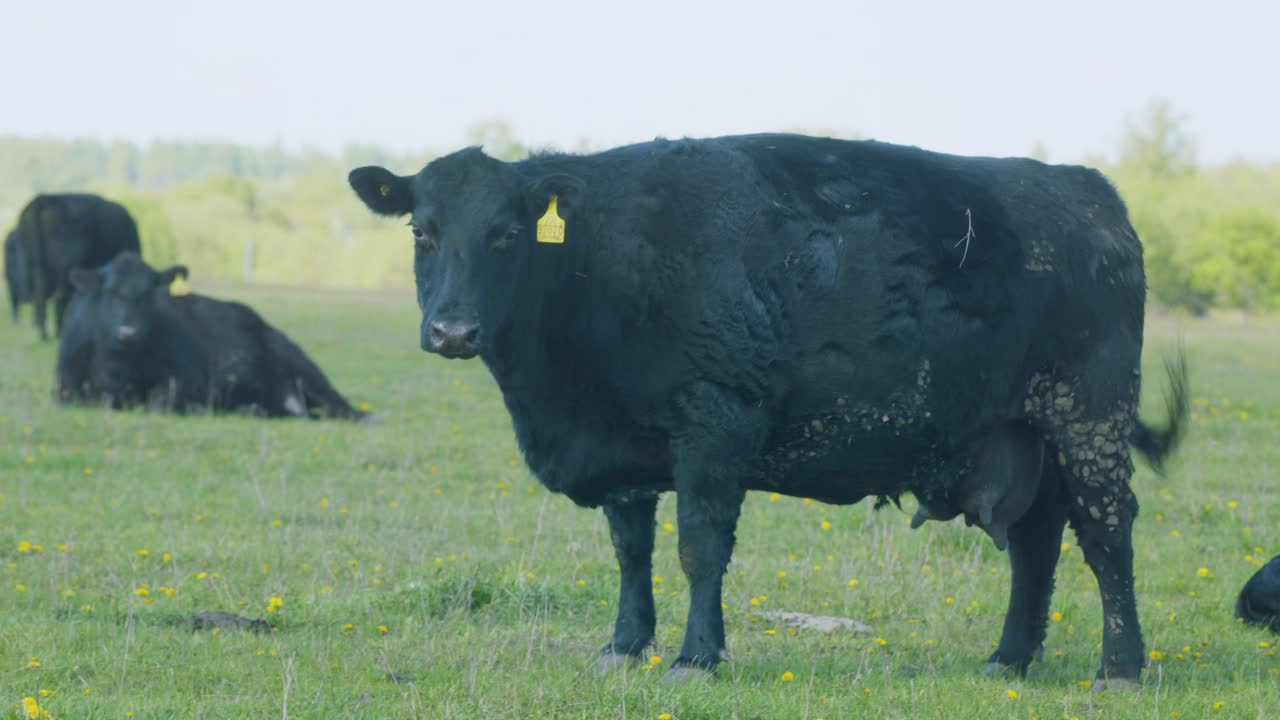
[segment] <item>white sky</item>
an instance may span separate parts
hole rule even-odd
[[[219,140],[335,150],[348,142],[375,143],[399,150],[456,149],[469,125],[504,118],[524,143],[572,148],[582,137],[598,148],[636,140],[801,128],[833,128],[875,138],[964,154],[1026,154],[1039,141],[1056,161],[1113,153],[1126,125],[1155,97],[1167,98],[1186,119],[1203,161],[1280,160],[1280,4],[1271,0],[1007,2],[699,2],[539,0],[498,4],[475,0],[276,3],[263,0],[73,2],[0,0],[0,133],[57,137]]]

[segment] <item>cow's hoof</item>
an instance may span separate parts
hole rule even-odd
[[[601,674],[607,674],[638,665],[640,659],[629,654],[606,651],[601,653],[596,662],[596,670]]]
[[[1116,678],[1099,678],[1094,681],[1091,689],[1095,692],[1100,692],[1105,690],[1109,690],[1129,692],[1136,692],[1140,691],[1142,686],[1137,680],[1128,678],[1114,677]]]
[[[1022,664],[1014,663],[1007,663],[997,659],[994,654],[984,669],[984,676],[998,678],[1008,677],[1013,678],[1025,677],[1031,662],[1043,660],[1044,649],[1042,644],[1032,652],[1028,661]]]
[[[715,674],[713,671],[700,667],[692,665],[678,665],[673,667],[664,677],[665,682],[677,684],[689,684],[694,682],[709,683],[714,680]]]

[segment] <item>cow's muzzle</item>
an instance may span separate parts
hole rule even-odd
[[[450,358],[466,359],[476,356],[479,351],[480,328],[478,323],[455,320],[435,320],[430,322],[422,339],[422,347],[425,351],[435,353]]]

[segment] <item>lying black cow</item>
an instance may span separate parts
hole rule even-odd
[[[1235,615],[1247,623],[1265,627],[1280,634],[1280,555],[1271,560],[1249,579],[1238,596],[1235,608]]]
[[[126,251],[141,252],[137,227],[127,210],[118,204],[90,194],[63,194],[59,195],[38,195],[28,203],[19,216],[18,233],[26,269],[25,275],[30,299],[34,308],[34,321],[42,339],[47,339],[46,301],[54,300],[56,327],[60,331],[66,306],[71,297],[70,272],[75,268],[96,268],[108,262],[119,253]]]
[[[1043,642],[1064,523],[1070,521],[1100,585],[1104,615],[1101,683],[1136,679],[1145,660],[1134,595],[1131,530],[1138,506],[1130,487],[1132,445],[1157,464],[1172,450],[1187,414],[1184,365],[1175,364],[1168,427],[1154,431],[1137,418],[1145,293],[1141,245],[1113,188],[1097,171],[1020,159],[963,158],[892,145],[777,135],[642,143],[588,156],[548,154],[508,165],[471,148],[435,160],[414,176],[400,177],[376,166],[355,169],[348,179],[359,197],[377,214],[411,217],[423,349],[452,358],[482,357],[503,392],[524,457],[541,482],[584,506],[603,506],[622,573],[618,621],[601,663],[639,656],[655,636],[650,574],[657,493],[678,492],[679,557],[690,584],[690,612],[676,672],[715,667],[726,655],[720,592],[745,489],[765,490],[842,504],[912,492],[924,502],[921,520],[963,514],[1009,546],[1013,589],[1003,633],[988,670],[1025,669]]]
[[[14,322],[18,322],[20,304],[30,302],[30,292],[27,280],[27,270],[25,262],[23,249],[20,243],[17,230],[12,230],[6,237],[4,245],[5,278],[11,306],[11,314]]]
[[[71,272],[77,293],[67,312],[67,322],[60,337],[53,395],[58,402],[107,403],[114,407],[142,405],[177,411],[239,411],[270,416],[303,416],[359,419],[363,414],[352,408],[298,346],[244,305],[191,294],[172,296],[168,285],[187,271],[181,265],[156,273],[134,253],[123,253],[99,271],[78,269]]]

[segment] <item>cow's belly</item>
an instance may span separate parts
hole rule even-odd
[[[850,412],[824,414],[779,432],[754,465],[748,488],[842,504],[854,503],[870,495],[892,496],[945,482],[946,456],[939,447],[933,427],[926,418]]]

